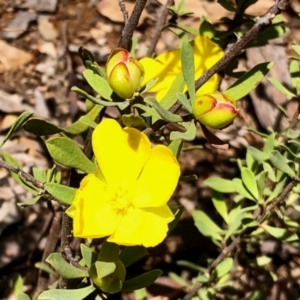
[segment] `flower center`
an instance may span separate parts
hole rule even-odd
[[[123,212],[126,210],[132,205],[129,193],[127,189],[121,188],[117,188],[113,193],[112,197],[111,204],[114,210],[121,212]]]

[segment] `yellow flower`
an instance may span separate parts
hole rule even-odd
[[[159,77],[157,83],[148,92],[158,93],[156,96],[157,100],[161,100],[165,95],[176,77],[181,71],[181,66],[180,49],[176,49],[171,51],[165,52],[159,55],[155,59],[149,58],[142,58],[139,62],[143,65],[145,72],[145,76],[143,82],[143,86],[152,79]],[[220,59],[221,59],[224,53],[222,49],[208,38],[204,36],[197,36],[192,43],[194,53],[195,75],[195,80],[197,79]],[[216,74],[208,80],[196,93],[197,96],[204,94],[211,93],[217,90],[220,80],[220,76]]]
[[[72,204],[66,212],[73,220],[73,236],[84,238],[99,238],[108,236],[108,241],[121,245],[142,245],[148,247],[157,245],[165,238],[168,230],[168,224],[175,218],[167,204],[175,189],[180,175],[180,165],[168,147],[162,145],[158,145],[152,148],[148,136],[134,128],[126,128],[122,129],[116,121],[111,119],[105,119],[95,129],[92,136],[92,145],[99,168],[96,174],[90,174],[84,177],[76,194]]]

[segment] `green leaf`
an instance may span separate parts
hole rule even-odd
[[[97,278],[103,278],[111,274],[115,271],[116,267],[116,263],[114,262],[100,261],[96,261],[95,264],[95,266],[97,274]]]
[[[169,232],[173,230],[176,226],[177,225],[184,210],[185,209],[181,206],[177,207],[169,205],[169,209],[170,208],[172,212],[175,217],[175,219],[168,224],[169,230]]]
[[[217,0],[217,1],[221,6],[227,10],[232,12],[236,12],[236,8],[230,3],[226,0]]]
[[[263,169],[267,171],[268,172],[268,176],[271,181],[276,182],[277,182],[277,180],[274,170],[270,165],[269,163],[263,163]]]
[[[195,71],[194,58],[193,49],[189,41],[188,40],[187,36],[184,36],[182,40],[181,51],[181,61],[183,76],[188,89],[189,97],[189,98],[192,104],[196,97],[195,90]]]
[[[186,128],[186,132],[172,131],[170,135],[170,140],[176,140],[178,139],[188,141],[193,141],[195,138],[197,129],[195,124],[194,121],[189,122],[191,123],[182,123],[182,125]]]
[[[286,136],[290,139],[298,139],[300,135],[300,134],[299,130],[294,130],[290,128],[288,128],[288,130],[286,132]]]
[[[237,178],[234,178],[232,181],[233,186],[236,192],[243,196],[244,197],[248,199],[252,200],[256,202],[255,198],[252,195],[246,188],[241,179]]]
[[[125,267],[126,268],[134,263],[149,254],[146,248],[142,246],[131,246],[129,247],[125,247],[122,251],[120,255],[120,259],[123,263]]]
[[[33,112],[24,111],[17,119],[10,128],[8,133],[6,135],[3,140],[0,144],[0,148],[2,147],[15,131],[19,129],[33,114]]]
[[[147,117],[151,116],[157,119],[161,119],[160,115],[158,113],[155,109],[150,107],[146,105],[140,104],[135,104],[132,106],[143,110],[144,111],[146,112],[142,114],[144,115],[143,116]],[[148,99],[145,99],[146,102],[149,98],[146,98]]]
[[[177,99],[176,93],[182,93],[184,89],[185,84],[182,72],[180,73],[179,73],[173,82],[170,88],[166,94],[160,101],[160,105],[166,109],[169,109],[172,105],[176,103]]]
[[[31,300],[31,298],[26,294],[22,292],[17,295],[16,300]]]
[[[161,270],[155,269],[150,271],[133,278],[129,280],[124,281],[122,289],[122,291],[130,291],[140,289],[146,287],[150,285],[163,273]]]
[[[276,134],[273,132],[269,134],[265,140],[264,146],[263,148],[263,152],[268,153],[272,151],[273,151],[274,147],[275,147],[277,142],[276,139]]]
[[[297,62],[294,60],[292,60],[290,64],[289,73],[290,71],[293,86],[295,90],[297,95],[300,96],[300,71],[298,62]]]
[[[255,176],[251,170],[247,168],[243,167],[241,171],[241,175],[243,183],[247,189],[254,197],[257,201],[259,199],[259,195],[257,185]]]
[[[289,231],[288,230],[284,228],[280,228],[274,227],[264,224],[262,224],[261,227],[272,236],[284,242],[292,242],[297,241],[299,240],[297,234]]]
[[[96,261],[97,257],[96,253],[89,247],[84,244],[80,243],[81,254],[84,260],[85,265],[89,268],[90,268],[92,264]]]
[[[188,283],[180,276],[173,272],[169,272],[168,276],[174,281],[182,287],[187,287],[188,285]]]
[[[38,195],[33,198],[24,202],[20,202],[16,204],[20,207],[25,206],[31,206],[37,203],[42,197],[42,195]]]
[[[132,113],[130,114],[123,114],[122,117],[122,123],[127,127],[133,127],[138,129],[141,131],[142,131],[146,128],[146,124],[144,119],[140,116]]]
[[[256,161],[254,159],[250,153],[250,152],[247,151],[246,154],[246,164],[247,168],[253,171],[254,171],[257,165]]]
[[[272,67],[274,63],[272,62],[265,62],[257,65],[238,79],[229,89],[223,93],[231,99],[238,100],[242,98],[248,94],[257,87],[257,86],[269,71]]]
[[[145,288],[141,288],[143,289],[135,290],[134,293],[134,299],[137,300],[147,300],[147,292]]]
[[[50,194],[57,199],[63,203],[68,204],[66,205],[71,205],[73,200],[74,200],[76,192],[76,189],[68,186],[56,183],[46,183],[45,186],[45,188],[49,194]]]
[[[267,199],[266,202],[267,203],[271,201],[279,196],[283,190],[286,184],[286,182],[287,178],[285,177],[279,181],[275,186],[275,187],[272,192]]]
[[[268,173],[265,169],[264,171],[260,172],[257,177],[257,186],[259,194],[259,199],[263,199],[264,194],[267,187]]]
[[[228,257],[223,260],[223,261],[218,264],[215,270],[215,277],[218,279],[222,277],[228,273],[229,273],[233,266],[233,259],[230,257]]]
[[[292,46],[293,50],[299,55],[300,55],[300,45],[296,44],[295,44],[293,45]]]
[[[139,91],[140,95],[147,92],[149,90],[156,84],[159,78],[158,77],[154,79],[153,79],[148,82],[147,83],[140,91],[140,93]]]
[[[50,135],[56,134],[61,132],[64,130],[51,122],[41,118],[35,117],[31,117],[23,126],[24,130],[25,130],[37,136]]]
[[[83,75],[86,80],[88,83],[93,89],[95,91],[102,97],[107,100],[113,101],[112,100],[111,96],[113,92],[108,82],[102,77],[95,73],[91,70],[89,69],[87,69],[83,71]]]
[[[80,117],[77,121],[73,123],[64,129],[64,131],[75,135],[79,134],[87,130],[90,126],[83,121],[86,120],[86,117],[91,120],[95,121],[97,117],[103,108],[103,106],[98,105],[94,105],[92,109],[86,114],[85,115]]]
[[[176,95],[178,100],[185,109],[190,113],[192,113],[192,108],[191,103],[187,98],[185,94],[181,93],[177,93]]]
[[[88,174],[96,172],[96,167],[84,154],[79,147],[78,144],[69,138],[65,137],[56,137],[50,139],[46,141],[46,146],[49,152],[51,157],[58,163],[67,167],[74,168],[78,169]]]
[[[222,217],[227,224],[229,223],[227,208],[225,200],[221,193],[218,192],[213,190],[212,195],[212,201],[214,206],[217,211]]]
[[[234,186],[233,188],[232,182],[231,180],[225,179],[219,177],[211,176],[204,181],[204,184],[216,191],[223,193],[234,193],[235,191]]]
[[[107,262],[117,262],[119,258],[119,252],[120,248],[117,244],[105,241],[104,241],[101,248],[100,252],[97,258],[97,260],[99,260]]]
[[[293,93],[291,92],[280,83],[277,79],[273,78],[268,78],[268,79],[277,90],[286,96],[288,100],[293,99],[291,98],[298,97]]]
[[[274,167],[286,174],[287,174],[291,177],[293,177],[295,176],[295,172],[290,168],[288,164],[288,160],[283,156],[282,155],[279,151],[275,150],[276,151],[272,151],[270,155],[270,161]]]
[[[15,296],[20,293],[23,292],[24,285],[23,284],[23,280],[20,274],[15,274],[13,277],[13,290],[14,296]]]
[[[105,107],[117,107],[121,110],[124,110],[130,103],[130,101],[114,102],[107,102],[109,101],[102,100],[99,98],[93,97],[83,90],[75,86],[74,86],[70,89],[85,98],[96,104],[98,104]]]
[[[265,161],[269,159],[269,153],[266,153],[259,150],[258,149],[251,146],[248,146],[247,150],[255,160],[260,162]]]
[[[35,263],[35,265],[36,268],[41,270],[47,273],[51,276],[55,278],[59,277],[58,276],[58,275],[52,268],[49,264],[43,262],[39,262]]]
[[[87,128],[91,128],[95,129],[98,124],[92,119],[89,117],[85,115],[86,116],[83,116],[79,119],[82,124],[84,124]]]
[[[58,272],[61,277],[68,279],[89,277],[88,271],[86,270],[77,268],[70,264],[65,261],[62,257],[60,253],[51,253],[46,260],[50,265],[54,267],[54,269]]]
[[[171,142],[168,147],[173,153],[176,157],[178,159],[180,155],[183,143],[183,141],[179,139],[176,139],[172,141]]]
[[[18,174],[15,173],[11,171],[9,171],[10,177],[11,177],[20,185],[26,190],[33,194],[35,197],[39,192],[39,191],[36,187],[28,185],[30,184],[28,182],[28,184],[24,182],[25,180],[21,177],[20,173]],[[7,152],[3,152],[2,155],[3,160],[11,165],[20,169],[19,163],[8,153]]]
[[[67,300],[80,300],[84,299],[93,292],[95,291],[95,287],[91,285],[83,288],[70,290],[66,289],[53,289],[42,292],[38,297],[38,300],[56,300],[60,299]]]
[[[222,238],[223,230],[213,221],[210,218],[207,214],[202,211],[198,210],[192,212],[192,216],[194,220],[195,224],[195,225],[200,232],[205,236],[210,237],[213,239],[218,240],[222,240]]]
[[[158,101],[153,98],[148,98],[147,101],[158,113],[165,121],[173,123],[180,122],[182,122],[182,118],[178,115],[172,113],[163,107]],[[146,102],[146,99],[145,100]]]
[[[272,261],[272,258],[271,258],[267,256],[263,255],[264,256],[260,256],[256,257],[257,265],[260,266],[264,266],[268,264]]]

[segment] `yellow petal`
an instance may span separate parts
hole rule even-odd
[[[84,178],[79,189],[77,190],[75,198],[71,206],[65,211],[73,220],[73,233],[75,237],[88,238],[101,238],[110,235],[115,229],[119,221],[119,217],[112,208],[109,203],[111,196],[107,188],[94,174],[90,174]]]
[[[222,49],[216,44],[211,41],[208,37],[202,36],[197,36],[194,41],[193,45],[195,68],[195,79],[197,79],[223,57],[224,53]],[[218,88],[221,79],[219,75],[216,74],[206,82],[197,92],[197,96],[204,94],[215,92]]]
[[[136,129],[132,128],[128,128],[122,129],[116,121],[112,119],[105,119],[94,130],[92,137],[92,142],[94,153],[98,164],[109,187],[114,188],[122,186],[128,187],[135,182],[143,167],[150,155],[151,151],[151,145],[147,136]]]
[[[163,241],[167,234],[168,229],[168,225],[174,218],[173,214],[167,205],[158,208],[144,209],[140,209],[132,207],[128,209],[126,214],[122,218],[116,230],[108,239],[109,242],[113,242],[120,245],[130,246],[137,245],[142,245],[146,247],[152,247],[158,244]]]
[[[150,207],[158,207],[166,204],[172,195],[177,185],[180,174],[180,166],[170,149],[162,145],[158,145],[153,148],[149,159],[144,167],[142,172],[136,183],[135,187],[132,191],[132,197],[134,206],[141,208]]]
[[[146,85],[149,81],[156,78],[160,76],[160,74],[164,69],[164,65],[156,60],[148,57],[146,57],[139,60],[140,63],[143,67],[145,72],[142,84],[142,86]]]

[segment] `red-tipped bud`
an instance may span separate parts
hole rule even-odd
[[[105,66],[105,70],[110,86],[117,95],[124,99],[128,99],[132,97],[134,93],[140,89],[143,80],[144,74],[144,69],[142,65],[135,59],[131,55],[126,49],[121,48],[117,48],[112,51]]]
[[[231,124],[238,113],[238,109],[236,107],[236,101],[230,99],[225,95],[218,92],[214,92],[214,93],[202,95],[197,97],[193,105],[193,113],[196,119],[204,125],[211,128],[217,129],[221,129]]]

